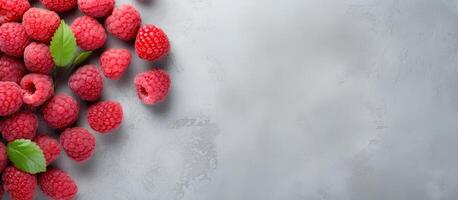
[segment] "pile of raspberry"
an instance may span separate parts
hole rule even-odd
[[[48,168],[46,172],[35,175],[22,171],[8,161],[5,144],[0,141],[0,172],[2,172],[2,185],[0,189],[0,199],[5,191],[14,200],[33,200],[37,185],[49,199],[71,200],[76,197],[78,188],[74,180],[65,172],[51,165],[59,156],[62,149],[71,160],[81,164],[91,159],[96,147],[96,140],[91,130],[76,126],[80,116],[80,101],[88,102],[89,108],[85,118],[93,131],[103,135],[114,133],[121,126],[123,119],[123,107],[117,100],[100,100],[103,92],[105,79],[118,80],[122,78],[131,63],[132,53],[129,49],[109,48],[101,54],[99,65],[90,64],[77,68],[68,79],[68,86],[73,94],[55,93],[54,81],[51,75],[56,68],[50,50],[50,42],[60,23],[62,14],[78,7],[82,14],[70,24],[78,46],[81,50],[92,51],[103,47],[109,35],[107,33],[121,40],[129,42],[134,41],[135,53],[139,58],[149,61],[156,61],[166,56],[170,50],[170,44],[167,36],[161,28],[150,24],[142,24],[140,13],[130,4],[115,6],[115,0],[39,0],[45,8],[32,8],[28,0],[0,0],[0,131],[4,141],[9,142],[19,139],[28,139],[34,141],[43,152]],[[133,85],[142,103],[149,105],[155,105],[165,100],[168,95],[170,86],[170,76],[165,70],[154,69],[136,75]],[[40,116],[48,126],[60,134],[58,140],[44,133],[37,134]]]

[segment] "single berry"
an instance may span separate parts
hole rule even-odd
[[[44,74],[49,74],[52,70],[54,66],[54,62],[51,54],[50,49],[47,45],[40,43],[32,42],[25,48],[24,55],[24,60],[26,68],[31,72],[39,73]]]
[[[16,57],[22,57],[25,49],[26,47],[30,42],[29,38],[27,34],[23,25],[19,23],[13,22],[9,22],[11,23],[5,23],[0,26],[0,51],[1,51],[8,55]]]
[[[79,104],[71,97],[65,94],[58,94],[46,103],[43,107],[43,117],[45,122],[51,127],[55,129],[63,129],[73,124],[77,121],[79,114]]]
[[[114,6],[115,2],[114,0],[78,0],[78,6],[79,8],[85,15],[97,18],[100,17],[105,17],[111,14],[112,11]]]
[[[69,157],[73,160],[77,162],[82,163],[90,159],[95,151],[96,143],[96,139],[90,132],[83,128],[77,127],[73,128],[69,128],[64,131],[60,137],[60,142],[64,150]]]
[[[49,42],[52,38],[55,32],[60,24],[60,17],[56,12],[43,9],[39,8],[31,8],[24,14],[22,24],[24,27],[26,32],[30,38],[38,41],[45,42]]]
[[[134,82],[136,90],[138,96],[142,102],[149,105],[153,105],[161,102],[168,96],[171,83],[169,74],[162,70],[153,70],[142,73],[138,74],[135,78]]]
[[[139,28],[142,20],[141,19],[140,14],[132,5],[126,4],[114,9],[111,15],[106,19],[105,24],[107,31],[116,37],[122,40],[128,41],[134,39],[137,34]]]
[[[9,22],[13,22],[20,21],[24,13],[30,8],[30,4],[28,0],[0,0],[0,24],[6,23]]]
[[[38,74],[32,74],[27,75],[23,77],[20,84],[22,88],[23,92],[23,102],[28,105],[35,107],[37,107],[43,104],[50,98],[51,98],[54,93],[54,89],[53,80],[48,75]]]
[[[128,49],[109,49],[102,54],[100,58],[101,67],[106,77],[113,80],[119,80],[123,75],[129,66],[131,61],[131,55]]]
[[[135,43],[135,50],[138,56],[142,59],[150,61],[154,61],[160,59],[168,53],[170,49],[170,44],[166,34],[159,28],[153,25],[143,25],[138,32]]]
[[[0,81],[9,81],[14,82],[18,84],[20,83],[20,81],[26,72],[26,68],[25,68],[23,63],[20,61],[14,58],[4,55],[3,54],[0,58]]]
[[[70,89],[80,98],[85,101],[94,101],[98,100],[101,96],[103,89],[103,79],[101,74],[98,68],[94,65],[87,65],[78,69],[69,79],[68,84]]]
[[[57,12],[63,12],[68,11],[76,7],[77,5],[77,0],[40,0],[43,5],[50,10]]]
[[[38,183],[40,187],[44,194],[52,199],[57,200],[70,200],[74,199],[78,191],[78,188],[74,180],[65,172],[59,169],[51,168],[45,172],[38,175]]]
[[[30,112],[19,112],[1,121],[0,122],[0,131],[2,134],[3,138],[9,142],[18,139],[31,139],[35,136],[38,126],[38,119],[36,115]]]
[[[123,119],[123,112],[122,107],[120,103],[115,101],[105,101],[93,105],[89,108],[88,112],[87,117],[88,122],[92,129],[101,133],[105,134],[113,131],[120,127]]]
[[[78,46],[84,50],[94,50],[102,47],[105,43],[107,36],[103,27],[98,21],[91,17],[86,16],[82,16],[74,20],[74,21],[71,25],[72,30],[75,35]]]
[[[3,171],[6,167],[8,163],[8,160],[6,148],[5,143],[4,145],[1,141],[0,144],[0,173],[3,172]],[[0,200],[2,196],[0,193]],[[1,187],[0,187],[0,189],[4,189]],[[3,194],[3,190],[1,191]]]
[[[10,115],[18,111],[21,107],[23,103],[22,97],[22,93],[21,89],[16,83],[10,82],[0,82],[0,116],[5,116]]]
[[[4,171],[2,178],[5,191],[6,191],[13,200],[33,200],[34,198],[35,191],[37,184],[37,179],[35,175],[32,175],[22,171],[12,166],[8,166]]]
[[[46,163],[46,165],[48,165],[59,157],[60,153],[60,146],[57,140],[45,135],[38,135],[34,140],[34,141],[40,148],[42,150],[45,157]]]

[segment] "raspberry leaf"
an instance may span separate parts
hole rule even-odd
[[[84,51],[82,52],[77,56],[73,62],[73,66],[77,66],[81,64],[87,60],[92,54],[94,52],[90,51]]]
[[[77,48],[76,41],[74,34],[69,26],[62,20],[60,25],[54,34],[53,39],[52,37],[50,48],[51,54],[56,65],[60,67],[66,67],[71,64],[75,56]]]
[[[43,152],[38,145],[30,140],[23,139],[19,139],[8,143],[7,148],[7,153],[9,160],[13,163],[15,167],[31,174],[34,174],[46,171],[46,163],[45,158]]]

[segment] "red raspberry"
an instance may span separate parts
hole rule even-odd
[[[10,195],[11,199],[16,200],[33,200],[34,198],[35,191],[37,184],[37,180],[35,175],[32,175],[22,171],[12,166],[9,166],[5,169],[2,177],[5,191]]]
[[[71,28],[75,35],[78,46],[84,50],[94,50],[102,47],[105,43],[107,36],[103,27],[98,21],[91,17],[86,16],[82,16],[74,20],[71,26]]]
[[[16,57],[22,57],[25,49],[26,47],[30,42],[30,41],[23,25],[19,23],[13,22],[9,23],[1,24],[0,29],[0,51],[1,51],[8,55]]]
[[[170,44],[166,34],[159,28],[153,25],[143,25],[138,32],[135,43],[135,50],[138,56],[144,60],[153,61],[160,59],[168,53],[170,49]]]
[[[56,168],[52,168],[47,170],[47,171],[38,175],[38,183],[43,193],[52,199],[57,200],[70,200],[74,199],[78,191],[78,188],[74,180],[65,172]]]
[[[14,82],[19,84],[20,81],[26,72],[26,70],[22,62],[11,57],[4,55],[0,57],[0,81],[9,81]]]
[[[116,37],[122,40],[128,41],[134,39],[137,33],[141,23],[141,19],[140,14],[132,5],[127,4],[114,9],[112,14],[106,19],[105,24],[107,31]]]
[[[104,101],[91,106],[88,111],[87,118],[89,124],[91,128],[103,134],[105,134],[115,130],[115,129],[119,128],[122,122],[123,118],[123,112],[121,104],[119,102],[111,101]]]
[[[38,135],[34,140],[35,142],[40,148],[42,150],[45,157],[46,163],[46,165],[48,165],[59,157],[60,153],[60,146],[57,140],[45,135]]]
[[[35,107],[39,106],[46,102],[50,98],[51,98],[54,93],[54,88],[52,79],[49,76],[41,74],[32,74],[27,75],[23,77],[20,84],[23,90],[23,102],[28,105]]]
[[[38,126],[38,119],[36,115],[32,113],[28,112],[19,112],[5,119],[0,122],[0,131],[2,134],[3,138],[9,142],[18,139],[31,139],[35,136]]]
[[[77,0],[40,0],[43,5],[50,10],[58,12],[63,12],[68,11],[76,7],[77,5]]]
[[[138,74],[135,78],[134,82],[138,96],[142,102],[149,105],[153,105],[161,102],[168,96],[171,83],[169,74],[162,70],[153,70],[142,73]]]
[[[100,61],[102,69],[106,77],[113,80],[119,80],[123,75],[129,66],[131,61],[131,55],[128,49],[109,49],[102,54],[100,58]]]
[[[10,115],[14,113],[20,109],[23,103],[22,96],[22,92],[20,88],[16,83],[10,82],[0,82],[0,116],[5,116]]]
[[[84,101],[95,101],[100,98],[103,90],[103,79],[101,73],[95,65],[86,65],[76,71],[69,79],[68,85],[71,90]]]
[[[96,139],[90,132],[83,128],[77,127],[73,128],[68,128],[61,134],[60,138],[60,142],[64,150],[69,157],[73,160],[77,162],[82,163],[90,159],[95,151],[96,143]]]
[[[65,94],[58,94],[46,103],[43,108],[43,117],[45,122],[51,127],[55,129],[63,129],[73,124],[77,121],[79,114],[79,104],[71,97]]]
[[[60,17],[56,12],[50,11],[44,9],[36,8],[31,8],[24,14],[22,23],[29,37],[32,39],[43,42],[49,42],[52,38],[55,32],[60,24]]]
[[[50,48],[46,45],[45,44],[32,42],[25,48],[24,55],[24,60],[26,68],[31,72],[46,74],[49,74],[52,70],[54,66],[54,62],[50,51]]]
[[[99,17],[105,17],[111,14],[112,11],[114,6],[115,2],[114,0],[78,0],[78,4],[79,8],[85,15],[98,18]]]
[[[11,22],[20,21],[23,15],[30,7],[29,1],[27,0],[0,0],[0,24]]]
[[[2,143],[0,141],[0,173],[6,168],[8,161],[6,149],[6,146]],[[2,198],[3,190],[3,189],[0,185],[0,199]]]

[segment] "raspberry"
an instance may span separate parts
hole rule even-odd
[[[35,190],[37,185],[37,181],[36,176],[29,174],[18,169],[12,166],[9,166],[5,169],[2,177],[5,191],[10,195],[11,199],[16,200],[33,200],[34,198]]]
[[[38,126],[38,119],[36,115],[32,113],[28,112],[19,112],[5,119],[0,122],[0,131],[2,134],[3,138],[9,142],[18,139],[31,139],[35,136]]]
[[[106,77],[113,80],[117,80],[121,78],[129,66],[131,61],[131,55],[128,49],[109,49],[102,54],[100,58],[100,61],[102,69]]]
[[[78,4],[79,8],[85,15],[93,17],[105,17],[111,14],[112,11],[114,6],[115,2],[114,0],[78,0]]]
[[[60,138],[60,142],[67,155],[72,159],[77,162],[82,163],[90,159],[95,151],[96,141],[95,137],[88,131],[86,129],[78,127],[74,127],[76,128],[71,128],[67,129],[61,134]]]
[[[16,83],[10,82],[0,82],[0,116],[5,116],[10,115],[14,113],[20,109],[23,103],[22,97],[22,93],[20,88]]]
[[[135,50],[138,56],[144,60],[153,61],[160,59],[168,53],[170,49],[170,44],[166,34],[159,28],[153,25],[143,25],[138,32],[135,43]]]
[[[24,27],[28,36],[32,39],[43,42],[49,42],[52,38],[55,32],[60,24],[60,17],[56,12],[50,11],[44,9],[36,8],[31,8],[24,14],[22,24]]]
[[[128,41],[134,39],[137,33],[141,23],[141,19],[140,14],[132,5],[127,4],[114,9],[112,14],[106,19],[105,24],[107,31],[116,37],[122,40]]]
[[[91,106],[88,111],[87,118],[89,124],[91,128],[103,134],[113,131],[118,128],[119,128],[122,122],[123,118],[123,112],[121,104],[119,102],[111,101],[104,101]]]
[[[78,191],[78,188],[74,180],[65,172],[56,168],[52,168],[47,170],[47,171],[43,173],[38,175],[38,183],[43,193],[52,199],[59,200],[69,200],[74,199]]]
[[[84,101],[95,101],[100,98],[103,90],[103,79],[98,69],[95,65],[86,65],[76,71],[69,79],[68,85],[71,90]]]
[[[0,173],[3,172],[3,171],[7,165],[8,161],[6,149],[6,146],[2,143],[0,141]],[[0,187],[0,200],[2,197],[3,189],[4,188]]]
[[[59,157],[60,153],[60,146],[57,140],[45,135],[38,135],[34,140],[35,142],[40,148],[42,150],[45,157],[46,163],[46,165],[48,165]]]
[[[50,98],[51,98],[54,92],[54,88],[52,79],[49,76],[41,74],[29,74],[24,76],[20,84],[22,88],[23,92],[23,102],[28,105],[35,107],[39,106],[46,102]]]
[[[71,24],[71,28],[75,35],[78,46],[84,50],[94,50],[102,47],[105,43],[107,36],[103,27],[98,21],[91,17],[86,16],[82,16],[74,20],[75,21]]]
[[[168,73],[162,70],[153,70],[142,73],[138,74],[135,78],[134,82],[138,96],[142,102],[149,105],[153,105],[161,102],[168,96],[171,83]]]
[[[49,74],[52,70],[54,66],[54,62],[49,48],[47,45],[39,43],[32,42],[25,48],[24,55],[24,60],[26,68],[31,72],[46,74]]]
[[[0,57],[0,81],[9,81],[14,82],[19,84],[20,81],[26,72],[26,70],[22,62],[11,57],[4,55]]]
[[[11,22],[20,21],[24,13],[30,8],[30,4],[28,0],[0,0],[0,24]]]
[[[63,12],[68,11],[76,7],[77,5],[77,0],[40,0],[43,5],[50,10],[58,12]]]
[[[71,97],[65,94],[58,94],[46,103],[43,108],[43,117],[45,122],[51,127],[55,129],[63,129],[71,125],[77,121],[79,114],[79,104]]]
[[[25,49],[26,47],[30,42],[30,41],[23,25],[19,23],[13,22],[9,23],[1,24],[0,29],[0,51],[1,51],[8,55],[16,57],[22,57]]]

